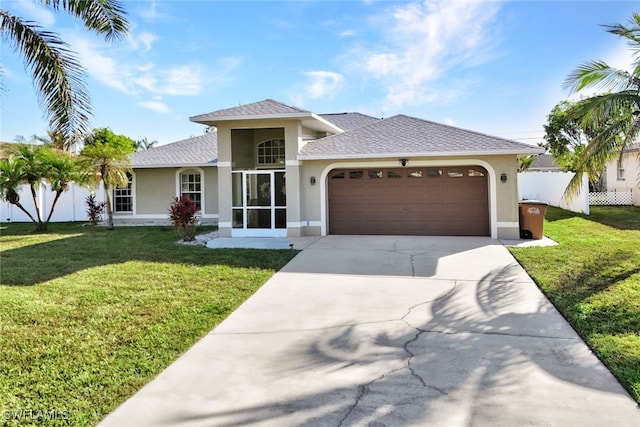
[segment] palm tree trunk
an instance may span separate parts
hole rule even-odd
[[[62,190],[58,190],[60,191],[56,191],[56,194],[54,199],[49,213],[45,221],[45,224],[48,224],[50,221],[51,217],[53,213],[57,203],[60,197],[63,192]]]
[[[20,202],[16,202],[14,203],[10,203],[12,204],[19,208],[22,211],[31,219],[31,221],[37,224],[37,220],[28,212]]]
[[[111,204],[110,190],[105,187],[105,197],[107,205],[107,229],[109,230],[113,230],[114,228],[113,219],[112,202]]]

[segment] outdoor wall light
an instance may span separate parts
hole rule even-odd
[[[506,183],[507,181],[507,175],[506,173],[502,173],[500,177],[500,179],[502,183]]]
[[[404,168],[407,165],[408,161],[409,160],[405,158],[401,158],[400,160],[399,158],[399,161]]]
[[[313,175],[311,178],[310,176],[310,183],[311,185],[315,185],[316,183],[316,179]]]

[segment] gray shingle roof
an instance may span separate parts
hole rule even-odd
[[[190,120],[196,122],[211,121],[218,118],[275,115],[273,116],[300,113],[306,113],[311,114],[311,112],[300,108],[290,106],[272,99],[268,99],[258,102],[237,106],[191,117]]]
[[[559,166],[555,161],[552,155],[546,154],[541,154],[534,159],[530,165],[525,171],[562,171],[562,167]]]
[[[529,154],[540,153],[541,149],[525,144],[468,130],[402,115],[397,115],[345,133],[331,136],[307,143],[300,152],[299,159],[321,159],[371,157],[403,155],[434,155]]]
[[[332,123],[345,131],[349,131],[355,129],[380,121],[382,119],[355,112],[357,113],[342,113],[320,114],[322,118]]]
[[[176,167],[217,165],[217,134],[214,130],[203,135],[194,137],[142,151],[131,154],[132,168],[159,167]]]

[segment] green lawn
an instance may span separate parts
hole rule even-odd
[[[38,421],[38,417],[58,418],[46,425],[94,425],[109,412],[139,389],[242,303],[276,271],[295,255],[295,251],[213,250],[202,247],[177,245],[178,238],[171,228],[151,227],[116,228],[113,232],[101,227],[86,227],[76,224],[50,224],[48,234],[32,234],[33,224],[12,224],[0,225],[0,424],[19,425]]]
[[[550,207],[546,215],[544,234],[561,245],[555,247],[537,248],[512,248],[511,251],[548,297],[636,400],[640,402],[640,207],[592,207],[590,217]]]

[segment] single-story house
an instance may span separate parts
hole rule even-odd
[[[603,175],[604,186],[607,192],[624,193],[631,193],[630,202],[637,206],[640,206],[640,142],[630,146],[623,151],[621,155],[616,157],[607,164],[605,171]]]
[[[167,208],[174,197],[187,194],[198,203],[202,223],[218,224],[220,236],[286,236],[343,234],[437,235],[476,235],[510,239],[519,238],[517,173],[518,157],[541,153],[541,148],[476,132],[403,115],[382,119],[358,113],[318,114],[269,99],[190,117],[191,121],[205,125],[210,131],[200,136],[134,153],[131,157],[133,170],[130,187],[115,191],[115,220],[121,222],[167,221]]]

